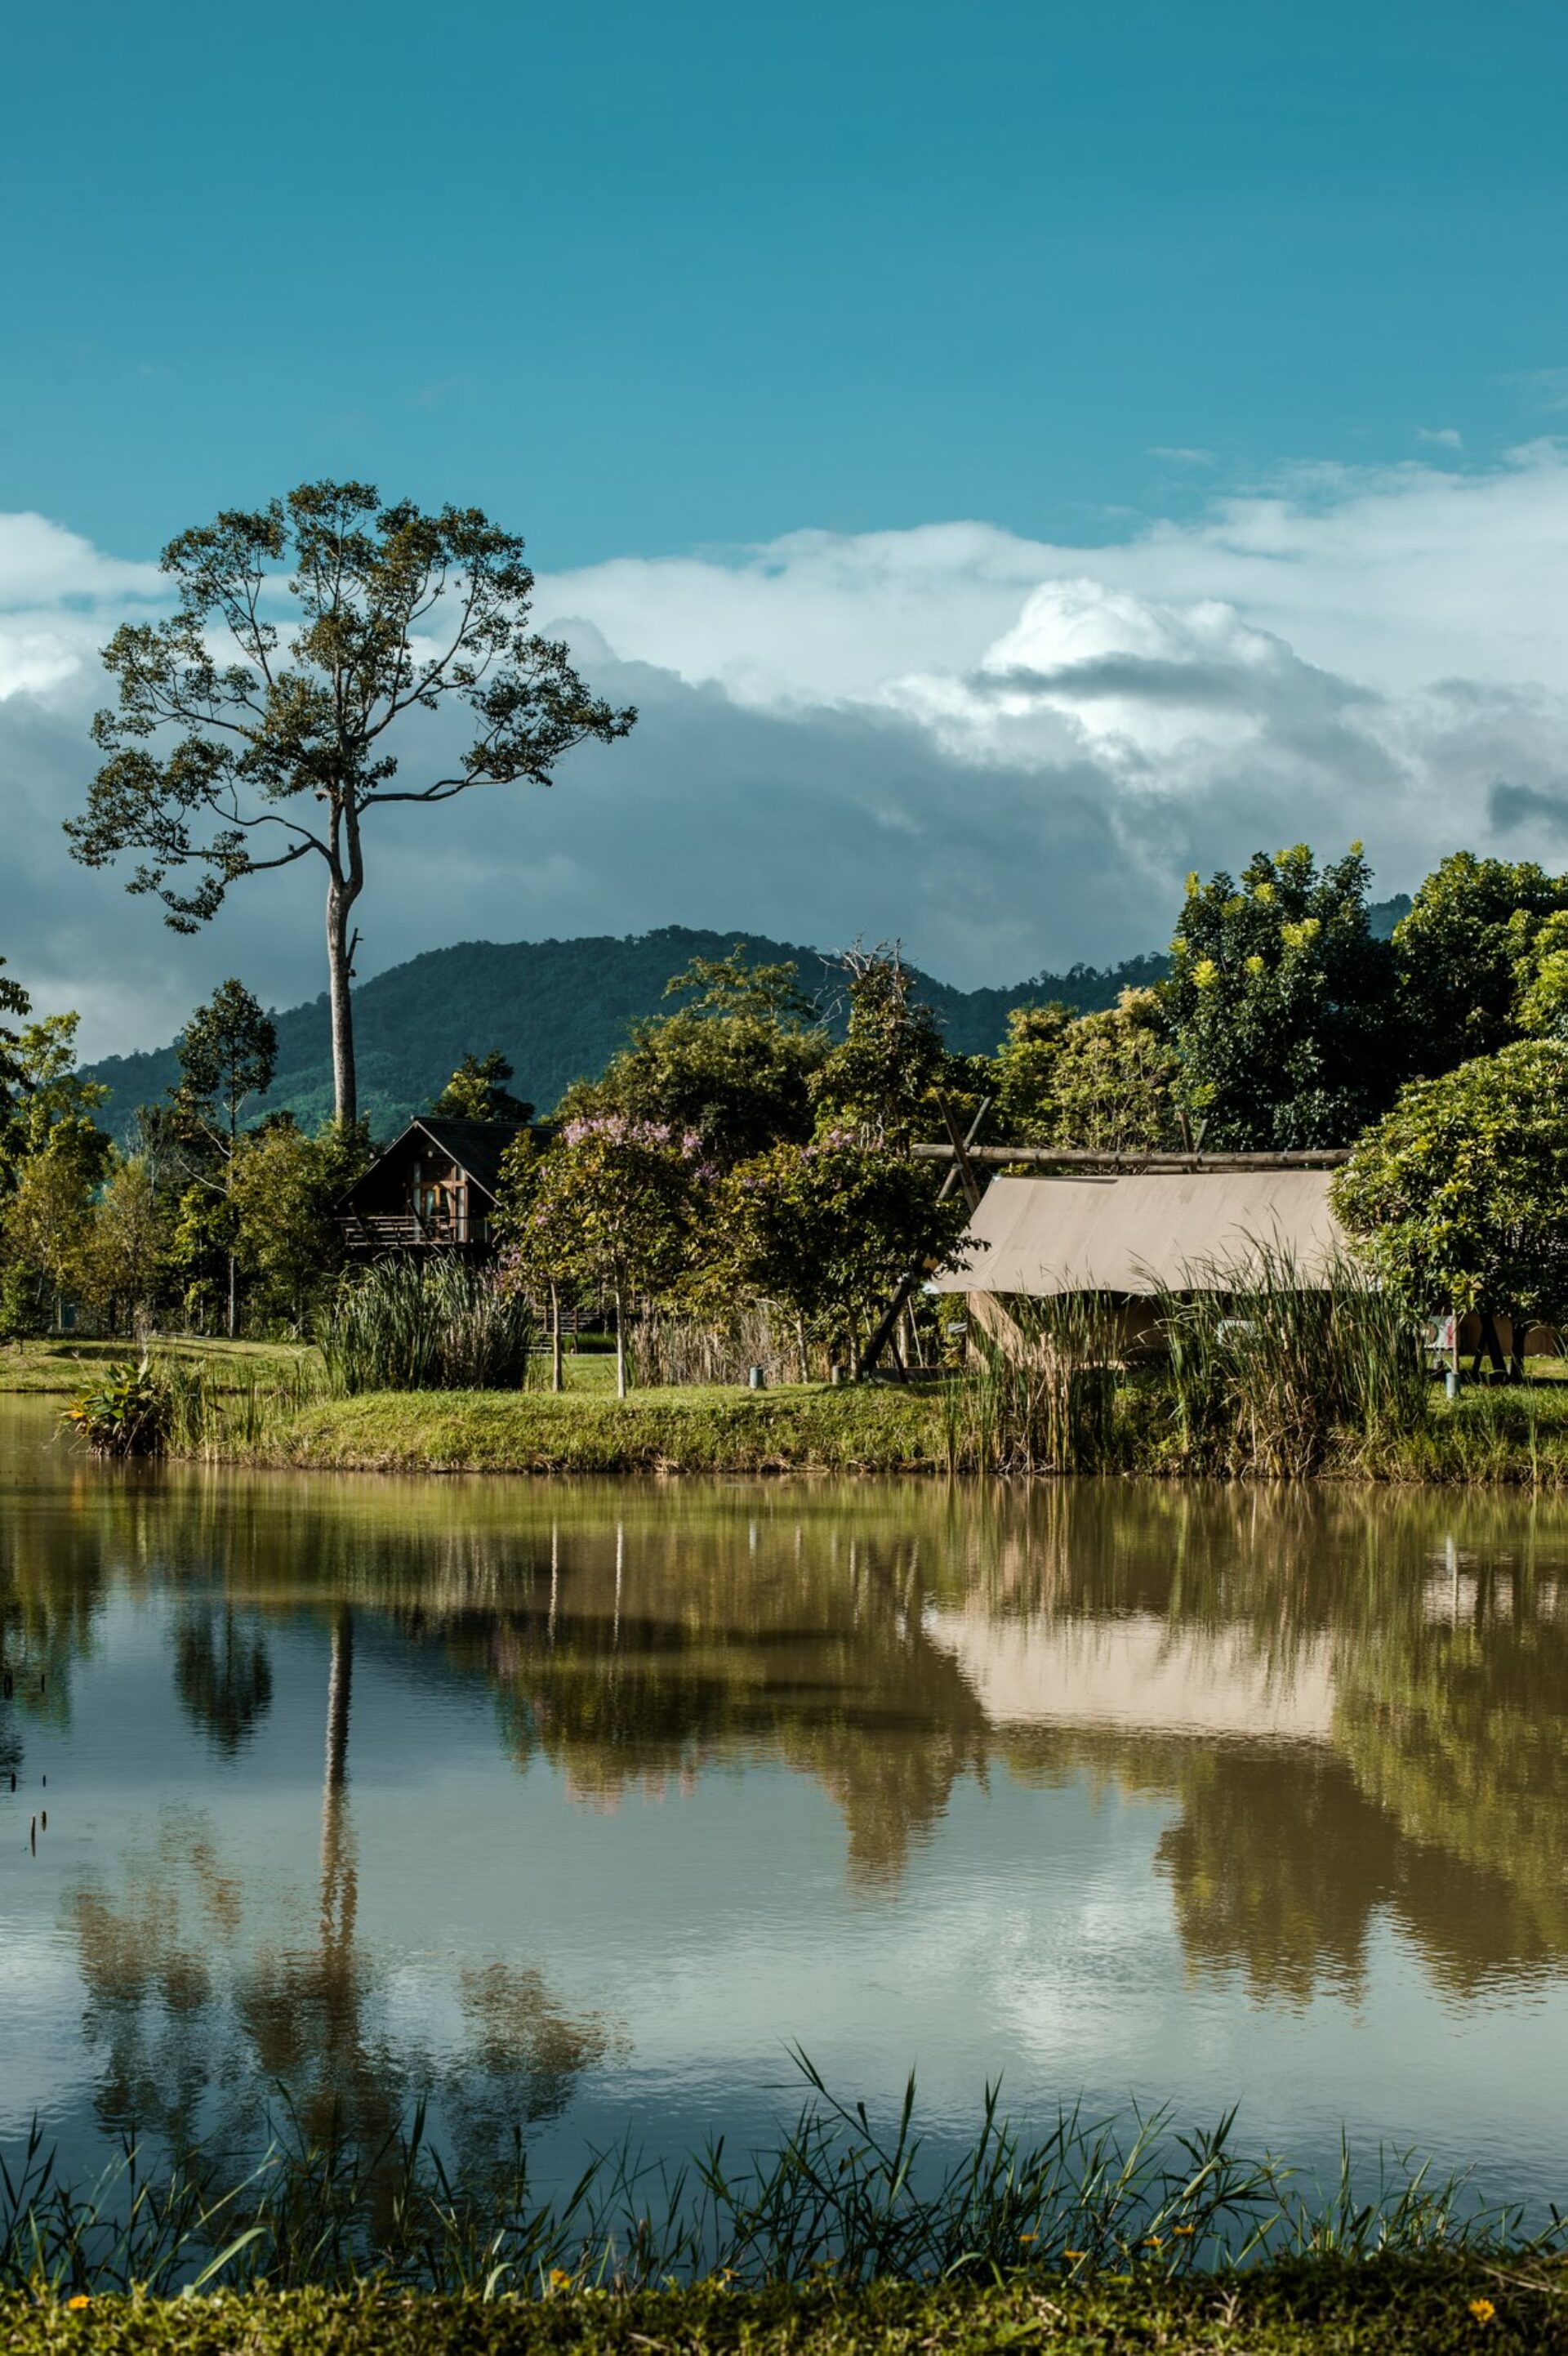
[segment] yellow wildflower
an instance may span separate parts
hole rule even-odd
[[[1171,2229],[1172,2238],[1189,2238],[1194,2236],[1197,2229],[1192,2225],[1187,2224],[1175,2226]]]
[[[1087,2253],[1082,2250],[1064,2249],[1063,2257],[1070,2261],[1081,2261],[1086,2256]]]
[[[571,2276],[570,2273],[560,2268],[551,2268],[549,2276],[549,2287],[553,2290],[570,2288],[571,2282]]]
[[[1158,2250],[1162,2245],[1162,2237],[1155,2235],[1145,2237],[1145,2245]]]
[[[71,2297],[67,2303],[69,2310],[80,2310],[86,2308],[91,2303],[90,2295],[79,2293]]]
[[[1038,2241],[1039,2235],[1034,2232],[1020,2233],[1019,2238],[1020,2243],[1027,2244],[1033,2244]]]
[[[1489,2298],[1479,2297],[1469,2301],[1469,2311],[1477,2322],[1485,2325],[1494,2319],[1496,2311],[1494,2304]]]

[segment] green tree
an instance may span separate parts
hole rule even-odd
[[[182,1076],[173,1095],[176,1115],[187,1128],[199,1133],[223,1156],[233,1156],[243,1110],[252,1096],[265,1096],[275,1072],[277,1051],[276,1027],[250,991],[235,978],[220,983],[210,1000],[193,1012],[175,1049]]]
[[[784,1311],[797,1323],[804,1368],[806,1333],[830,1342],[841,1336],[854,1359],[882,1309],[911,1265],[950,1266],[967,1215],[961,1197],[941,1202],[926,1171],[889,1146],[869,1145],[842,1131],[803,1144],[783,1143],[733,1171],[724,1186],[715,1224],[725,1243],[711,1275],[722,1290],[741,1290]]]
[[[31,1000],[22,987],[0,970],[0,1134],[6,1129],[24,1083],[24,1074],[18,1058],[19,1034],[4,1020],[7,1016],[26,1017],[31,1013]],[[0,969],[6,961],[0,958]]]
[[[669,1291],[690,1267],[705,1185],[712,1174],[695,1133],[607,1115],[566,1122],[551,1150],[537,1158],[511,1156],[502,1209],[502,1229],[509,1244],[507,1264],[512,1280],[526,1285],[539,1280],[579,1282],[610,1295],[615,1312],[617,1397],[625,1398],[624,1319],[628,1303],[636,1297],[656,1298]]]
[[[41,1017],[15,1033],[6,1055],[16,1079],[8,1111],[0,1171],[9,1193],[4,1214],[4,1293],[0,1319],[11,1332],[35,1331],[48,1320],[51,1300],[80,1299],[85,1288],[85,1256],[94,1197],[111,1155],[110,1141],[93,1118],[108,1090],[77,1073],[76,1013]]]
[[[229,1201],[234,1252],[258,1311],[269,1321],[304,1330],[314,1304],[343,1264],[343,1246],[334,1214],[337,1200],[369,1162],[368,1141],[361,1125],[347,1131],[329,1122],[315,1139],[305,1136],[287,1115],[274,1117],[242,1139],[231,1168]]]
[[[153,1314],[165,1280],[172,1247],[173,1208],[153,1154],[140,1152],[115,1158],[95,1202],[84,1252],[85,1288],[98,1315],[112,1332],[133,1332],[140,1322]]]
[[[252,1096],[265,1095],[274,1074],[277,1047],[275,1028],[252,994],[232,977],[193,1012],[176,1048],[182,1076],[171,1097],[175,1129],[187,1147],[187,1173],[189,1181],[181,1225],[187,1255],[197,1258],[214,1248],[225,1258],[227,1276],[226,1330],[231,1339],[237,1331],[238,1262],[232,1189],[240,1151],[240,1113]],[[201,1216],[205,1196],[210,1218]]]
[[[1387,1107],[1399,1076],[1393,951],[1370,931],[1366,895],[1371,872],[1359,846],[1319,871],[1306,845],[1274,854],[1257,853],[1237,884],[1222,871],[1205,884],[1189,877],[1163,1002],[1179,1066],[1175,1102],[1212,1150],[1298,1149],[1347,1145]]]
[[[749,965],[742,941],[725,958],[697,958],[666,985],[666,997],[685,1000],[674,1012],[634,1025],[632,1044],[615,1057],[599,1080],[574,1085],[560,1100],[560,1117],[570,1119],[612,1117],[700,1134],[706,1153],[719,1165],[730,1167],[782,1139],[805,1141],[813,1127],[812,1082],[829,1049],[814,1001],[800,990],[793,964]]]
[[[410,501],[385,504],[367,484],[314,482],[252,513],[233,509],[169,542],[161,560],[177,597],[171,618],[122,626],[103,652],[120,702],[96,716],[93,736],[105,757],[91,787],[85,813],[66,825],[74,855],[91,867],[138,853],[128,890],[158,895],[174,929],[189,932],[214,916],[235,881],[315,858],[326,870],[326,937],[336,1120],[350,1126],[357,1114],[350,989],[357,937],[350,925],[366,880],[364,827],[373,811],[393,804],[438,805],[485,784],[549,783],[556,762],[583,740],[624,737],[636,716],[591,695],[560,644],[528,630],[533,582],[520,541],[471,509],[425,514]],[[403,750],[441,741],[424,722],[448,707],[463,712],[473,734],[451,760],[421,753],[421,782],[399,784]],[[286,636],[265,614],[285,572],[295,616]]]
[[[1408,1071],[1431,1076],[1475,1057],[1494,1054],[1520,1034],[1520,988],[1531,980],[1532,948],[1544,924],[1568,907],[1568,877],[1552,877],[1533,862],[1511,862],[1461,851],[1448,856],[1421,885],[1393,936]],[[1552,937],[1560,949],[1563,939],[1560,930]]]
[[[995,1088],[999,1130],[1009,1141],[1118,1153],[1135,1153],[1176,1146],[1181,1142],[1173,1098],[1180,1069],[1168,1038],[1158,991],[1128,989],[1114,1008],[1074,1018],[1061,1005],[1015,1010],[1009,1016],[1009,1035],[997,1056]]]
[[[1568,1308],[1568,1049],[1553,1041],[1526,1041],[1403,1089],[1393,1108],[1360,1140],[1332,1186],[1335,1209],[1348,1230],[1361,1241],[1378,1274],[1423,1311],[1504,1312],[1518,1319],[1555,1318]]]
[[[968,1059],[949,1054],[935,1013],[913,995],[913,980],[896,944],[868,952],[856,948],[844,953],[842,963],[847,978],[848,1034],[827,1055],[813,1083],[818,1130],[855,1130],[867,1143],[906,1151],[918,1134],[943,1126],[937,1100],[944,1092],[961,1101],[971,1090],[974,1075]]]
[[[1010,1142],[1045,1144],[1057,1142],[1056,1071],[1064,1039],[1074,1019],[1071,1009],[1059,1001],[1044,1005],[1021,1006],[1008,1012],[1008,1035],[995,1057],[993,1087],[997,1129]]]
[[[465,1055],[432,1107],[432,1116],[488,1122],[526,1124],[532,1117],[534,1107],[511,1094],[506,1085],[514,1076],[514,1066],[496,1048],[482,1056]]]

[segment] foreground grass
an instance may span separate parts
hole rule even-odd
[[[1568,2343],[1568,2277],[1559,2262],[1497,2256],[1285,2261],[1237,2275],[1120,2281],[1029,2272],[984,2288],[884,2284],[848,2293],[829,2287],[739,2294],[716,2286],[624,2297],[570,2293],[539,2298],[443,2298],[367,2287],[356,2292],[251,2293],[164,2300],[136,2295],[93,2299],[75,2308],[61,2299],[0,2298],[0,2345],[25,2356],[525,2356],[571,2349],[588,2356],[762,2356],[762,2351],[800,2351],[800,2356],[981,2356],[981,2351],[1040,2348],[1071,2356],[1160,2351],[1163,2356],[1308,2356],[1308,2351],[1382,2356],[1466,2351],[1562,2351]]]

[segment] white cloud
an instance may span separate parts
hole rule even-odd
[[[1463,447],[1463,436],[1459,430],[1454,427],[1432,428],[1418,426],[1416,430],[1416,439],[1424,444],[1456,452]]]
[[[571,636],[591,679],[644,710],[630,743],[572,756],[552,794],[478,798],[443,815],[389,813],[364,913],[366,972],[453,938],[635,929],[671,922],[736,926],[821,943],[897,932],[932,969],[974,983],[1154,945],[1167,934],[1182,873],[1305,837],[1329,852],[1363,837],[1386,890],[1407,886],[1446,848],[1492,841],[1561,859],[1568,712],[1568,462],[1545,442],[1492,469],[1312,467],[1106,545],[1056,545],[965,522],[854,536],[804,531],[762,547],[672,559],[625,559],[540,581],[539,618]],[[86,721],[99,691],[90,656],[117,612],[158,593],[152,567],[119,564],[35,517],[0,522],[0,785],[13,853],[0,879],[0,948],[40,994],[86,1006],[95,1045],[164,1036],[200,989],[231,969],[282,1001],[320,987],[317,895],[301,877],[240,889],[210,936],[183,943],[159,928],[155,907],[69,865],[58,829],[90,774]]]

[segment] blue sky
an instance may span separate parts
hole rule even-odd
[[[522,525],[542,565],[759,540],[812,525],[849,531],[976,516],[1032,537],[1115,533],[1291,458],[1379,462],[1419,455],[1424,434],[1460,432],[1473,458],[1541,430],[1568,387],[1563,118],[1568,12],[1549,5],[1055,5],[800,0],[787,10],[688,0],[433,11],[388,0],[238,12],[167,1],[141,11],[69,1],[12,14],[1,164],[9,234],[0,506],[40,509],[123,555],[141,555],[188,520],[311,474],[356,471],[424,498],[471,498]]]
[[[72,867],[59,830],[89,778],[98,648],[120,616],[156,607],[156,551],[178,529],[320,475],[358,476],[429,503],[475,502],[529,540],[543,620],[569,636],[595,686],[644,710],[629,744],[574,755],[556,789],[385,824],[362,910],[364,973],[451,940],[697,924],[834,944],[896,936],[931,969],[972,984],[1130,954],[1168,938],[1184,875],[1307,836],[1325,856],[1364,838],[1382,892],[1406,888],[1459,843],[1568,862],[1568,12],[1559,5],[1024,5],[604,4],[591,9],[275,5],[262,18],[165,2],[143,13],[63,3],[12,15],[0,118],[7,262],[0,294],[0,954],[44,1002],[79,1005],[91,1050],[159,1038],[228,971],[283,1003],[321,987],[320,906],[305,876],[244,888],[211,930],[180,942],[110,876]]]

